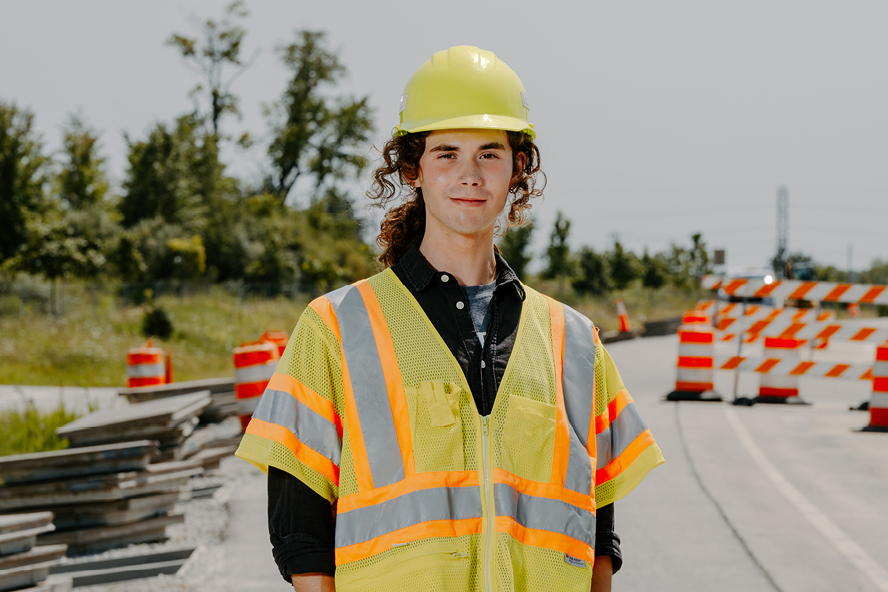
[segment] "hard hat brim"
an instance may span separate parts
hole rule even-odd
[[[500,115],[474,114],[442,119],[433,118],[408,122],[395,127],[393,136],[399,136],[411,133],[440,130],[463,129],[488,129],[523,132],[532,140],[537,136],[532,125],[520,119]]]

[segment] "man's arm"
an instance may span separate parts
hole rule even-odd
[[[591,588],[591,592],[611,592],[611,584],[613,572],[611,557],[607,555],[595,557]]]
[[[292,580],[295,592],[335,592],[334,577],[324,573],[309,573],[293,575]],[[606,590],[610,590],[609,584]]]

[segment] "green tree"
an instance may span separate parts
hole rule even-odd
[[[220,119],[227,113],[240,117],[237,97],[230,91],[234,81],[250,67],[252,60],[245,64],[241,59],[242,43],[247,31],[237,22],[250,14],[243,1],[239,0],[228,5],[221,20],[210,19],[200,22],[194,17],[192,21],[199,34],[200,39],[173,33],[165,44],[177,48],[185,62],[202,79],[189,94],[195,101],[195,116],[208,118],[214,137],[220,138]],[[205,93],[209,105],[207,113],[202,113],[197,97]],[[229,77],[225,76],[226,69],[234,66],[238,67]],[[241,141],[247,141],[245,135]]]
[[[522,282],[526,279],[526,270],[527,266],[532,259],[532,254],[528,251],[533,230],[533,225],[529,224],[522,227],[510,228],[507,232],[499,241],[498,247],[501,254]]]
[[[695,289],[704,275],[712,272],[712,266],[701,233],[696,233],[691,236],[692,243],[690,249],[674,244],[670,245],[670,251],[666,257],[669,274],[669,281],[677,287],[687,290]]]
[[[27,240],[27,225],[30,218],[44,211],[49,207],[45,190],[48,159],[44,156],[42,143],[34,127],[34,117],[31,112],[17,108],[15,104],[0,102],[0,261],[11,258]]]
[[[623,290],[628,287],[631,282],[638,278],[640,274],[638,267],[637,257],[631,252],[626,252],[619,241],[615,240],[613,248],[607,254],[607,258],[610,270],[610,276],[615,289],[619,290]]]
[[[641,260],[642,274],[642,285],[656,290],[660,288],[666,283],[667,265],[666,258],[661,254],[656,254],[652,257],[648,253],[646,248]]]
[[[607,294],[612,288],[608,259],[604,256],[597,253],[590,247],[581,247],[577,257],[577,274],[571,285],[577,293],[598,296]]]
[[[571,256],[570,248],[567,243],[571,222],[564,216],[562,212],[558,210],[550,237],[550,241],[547,250],[547,266],[542,274],[545,279],[558,279],[559,292],[563,292],[565,278],[572,276],[574,269],[574,263]]]
[[[73,209],[82,209],[102,204],[109,189],[109,184],[105,166],[105,159],[98,155],[98,137],[94,130],[88,127],[78,115],[72,115],[63,133],[62,163],[55,179],[55,192],[65,205]]]
[[[129,164],[123,184],[123,195],[120,205],[124,227],[131,227],[142,220],[160,217],[168,223],[182,225],[192,233],[199,232],[207,223],[209,214],[236,184],[224,176],[224,166],[219,162],[217,143],[213,135],[203,132],[198,119],[190,115],[179,118],[173,127],[158,122],[143,141],[131,141],[127,138]]]
[[[313,189],[312,200],[324,195],[324,186],[360,173],[367,163],[365,152],[373,129],[368,97],[331,97],[326,89],[336,84],[346,73],[336,54],[329,52],[324,45],[324,32],[299,31],[295,42],[278,49],[284,65],[292,72],[292,77],[279,100],[265,109],[270,124],[272,140],[268,150],[271,169],[265,180],[265,191],[276,196],[279,203],[284,204],[297,181],[304,175],[312,180]]]
[[[888,260],[883,260],[879,258],[875,258],[872,262],[869,270],[863,272],[861,279],[862,282],[871,284],[888,285]]]
[[[706,244],[703,240],[701,233],[696,233],[691,236],[692,244],[690,251],[688,253],[688,265],[691,274],[698,284],[704,275],[712,273],[713,268],[708,253]]]

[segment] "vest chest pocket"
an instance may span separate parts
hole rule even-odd
[[[409,410],[415,467],[417,472],[444,471],[460,471],[465,469],[462,424],[459,405],[461,387],[454,383],[441,381],[422,382],[418,387],[405,387]]]
[[[541,482],[549,482],[551,477],[554,448],[556,420],[556,409],[554,405],[509,394],[509,406],[504,420],[500,450],[500,467],[520,477]]]

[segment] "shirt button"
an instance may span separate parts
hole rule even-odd
[[[463,302],[462,301],[458,301],[456,304],[456,308],[460,310],[462,310],[464,307],[465,306]]]
[[[481,362],[481,367],[482,369],[486,368],[486,363],[483,359]]]
[[[441,276],[441,281],[446,283],[447,282],[448,282],[450,278],[449,277],[447,274],[445,274]]]

